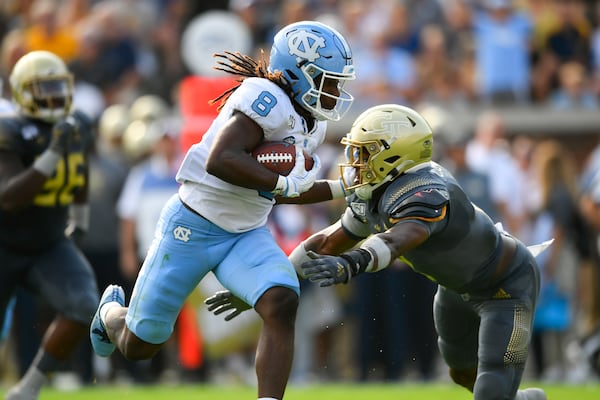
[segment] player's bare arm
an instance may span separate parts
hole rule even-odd
[[[274,189],[279,175],[261,166],[251,155],[251,151],[263,140],[263,131],[257,123],[241,112],[236,112],[220,131],[209,154],[206,164],[207,172],[227,182],[243,187],[268,191]]]
[[[355,276],[364,272],[375,272],[386,268],[396,259],[404,253],[416,247],[428,239],[429,233],[425,227],[418,223],[408,221],[397,225],[385,232],[373,235],[363,242],[359,247],[349,251],[344,251],[350,248],[351,240],[341,227],[334,230],[325,239],[317,235],[311,238],[301,245],[308,249],[307,256],[311,259],[302,262],[299,269],[299,274],[313,282],[319,282],[321,286],[329,286],[334,284],[347,283]],[[317,244],[318,252],[310,250]]]

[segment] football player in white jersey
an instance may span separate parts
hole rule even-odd
[[[129,359],[136,360],[151,358],[168,339],[184,301],[206,274],[212,271],[224,287],[254,307],[264,322],[256,354],[256,367],[259,399],[283,399],[293,358],[294,326],[299,293],[299,282],[294,268],[283,251],[279,248],[266,225],[267,217],[276,201],[302,203],[322,201],[345,196],[343,185],[338,181],[315,181],[321,164],[314,152],[325,139],[327,120],[340,120],[352,103],[353,97],[343,89],[344,83],[355,78],[350,48],[343,36],[327,25],[308,20],[285,26],[275,37],[268,64],[263,57],[259,62],[243,54],[229,52],[219,55],[218,69],[240,76],[239,83],[218,97],[220,112],[200,142],[190,148],[178,172],[179,192],[165,205],[155,233],[155,237],[138,277],[129,306],[125,307],[124,294],[120,287],[113,285],[106,288],[90,328],[90,336],[96,354],[106,357],[117,348]],[[283,176],[264,168],[251,155],[252,150],[264,141],[285,141],[296,146],[296,165],[289,175]],[[315,164],[310,171],[305,171],[303,150],[314,157]]]

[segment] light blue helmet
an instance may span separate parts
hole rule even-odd
[[[343,87],[346,81],[355,79],[355,75],[351,50],[345,38],[334,29],[322,23],[310,21],[303,21],[288,25],[280,30],[275,36],[270,56],[269,72],[281,71],[286,80],[291,86],[294,101],[312,114],[316,119],[337,121],[347,112],[353,101],[353,96],[344,91]],[[339,96],[333,95],[322,91],[325,78],[333,79],[338,81]],[[336,99],[336,105],[331,110],[321,107],[321,95]]]

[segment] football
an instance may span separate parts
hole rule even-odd
[[[262,143],[254,149],[252,153],[253,157],[262,165],[272,171],[284,176],[287,176],[291,171],[295,164],[296,155],[295,145],[280,141],[268,141]],[[305,164],[306,171],[312,169],[314,162],[313,158],[304,150]]]

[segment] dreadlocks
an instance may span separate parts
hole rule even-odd
[[[215,54],[214,57],[222,59],[217,61],[217,65],[213,69],[240,76],[235,80],[240,83],[230,88],[208,103],[212,104],[219,102],[218,111],[220,111],[229,97],[240,85],[242,81],[249,77],[256,77],[268,79],[279,86],[291,96],[292,91],[289,85],[285,80],[281,72],[277,71],[273,73],[268,71],[264,52],[262,49],[260,59],[258,62],[248,55],[244,55],[238,52],[233,53],[225,50],[224,54]]]

